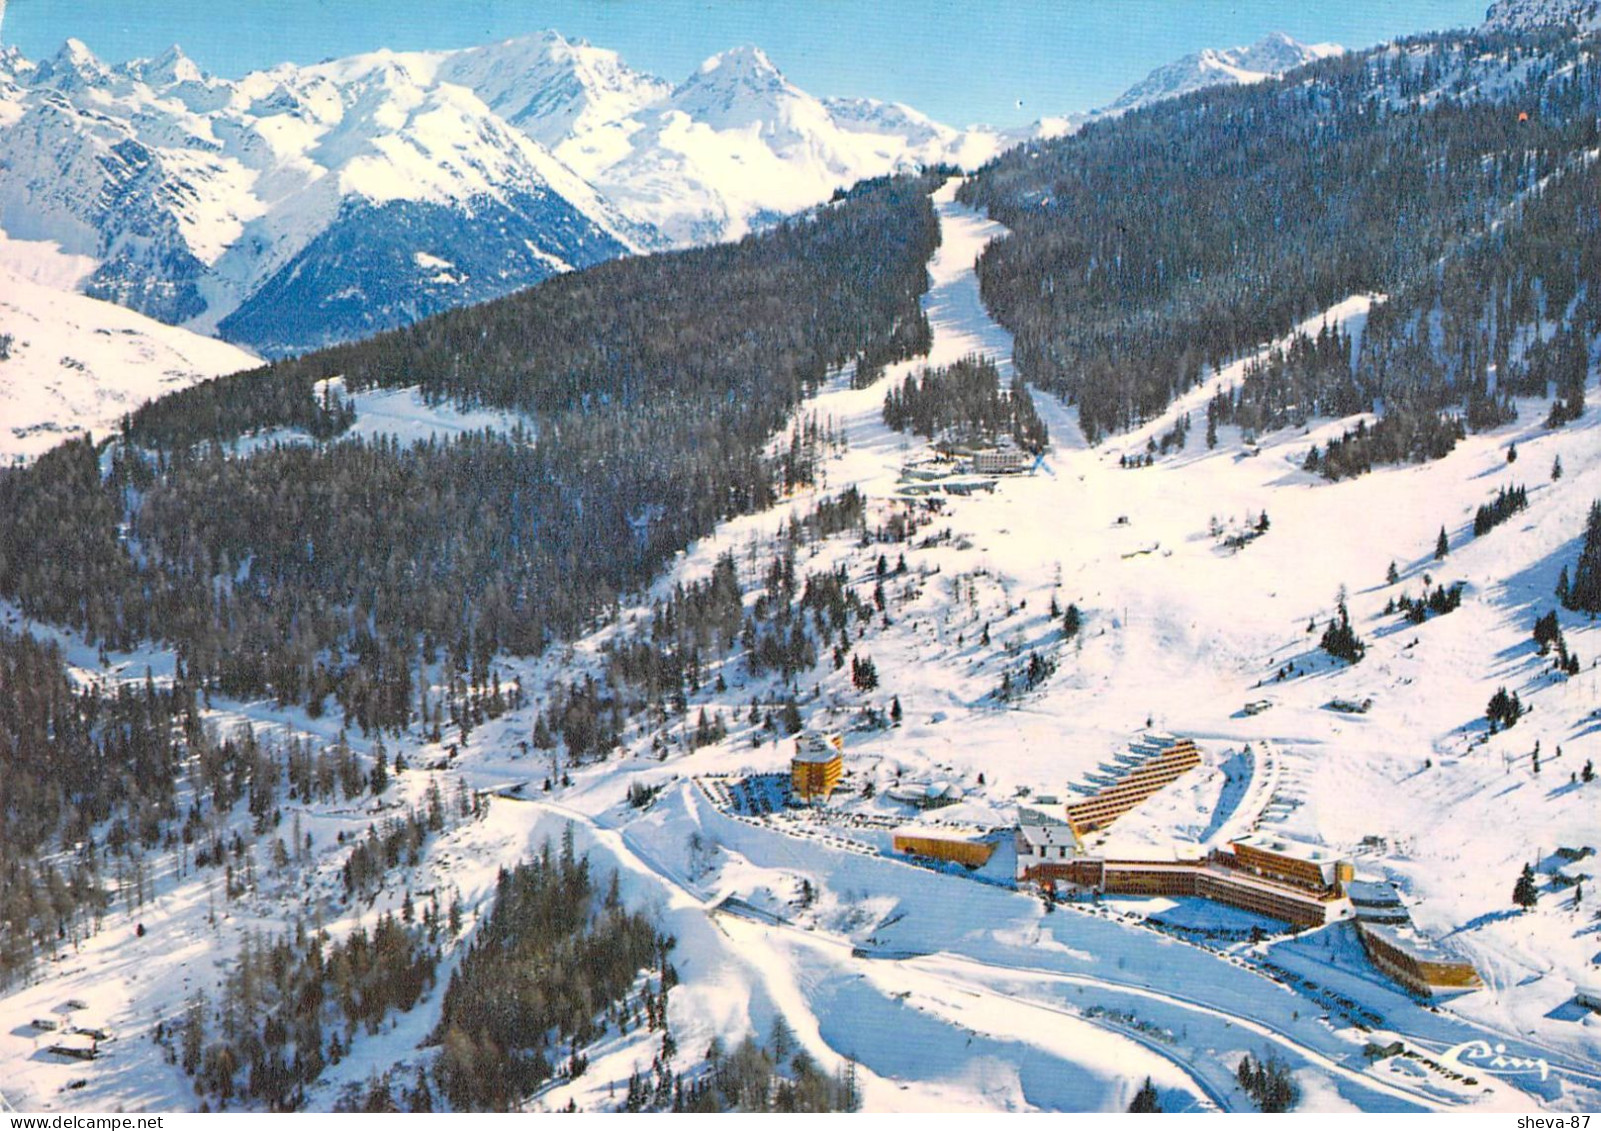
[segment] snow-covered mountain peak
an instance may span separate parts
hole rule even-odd
[[[70,91],[103,83],[112,75],[110,70],[80,39],[68,38],[55,56],[38,67],[32,76],[33,82],[64,91]]]
[[[1488,9],[1483,27],[1487,31],[1518,32],[1545,28],[1568,26],[1581,31],[1601,31],[1601,0],[1495,0]]]
[[[14,81],[25,81],[36,69],[36,64],[26,59],[15,46],[0,46],[0,77],[8,78]]]
[[[1155,69],[1100,112],[1121,113],[1212,86],[1260,82],[1315,60],[1343,53],[1343,48],[1335,44],[1303,44],[1281,32],[1273,32],[1253,44],[1223,49],[1207,48]]]
[[[744,44],[715,54],[704,61],[697,70],[697,74],[710,76],[715,73],[725,78],[733,76],[755,75],[782,80],[781,72],[761,48],[753,44]]]
[[[718,129],[741,128],[759,121],[770,122],[782,115],[785,104],[816,103],[815,99],[791,84],[760,48],[746,44],[709,57],[671,96],[671,105],[696,120]]]
[[[595,154],[614,153],[619,138],[611,137],[635,111],[670,94],[670,85],[629,68],[616,52],[593,46],[582,40],[569,40],[554,30],[538,34],[448,53],[439,58],[438,80],[471,88],[491,111],[543,145],[554,150],[585,174],[592,172]]]
[[[155,59],[131,64],[130,70],[137,68],[137,76],[152,88],[159,89],[183,83],[205,83],[208,77],[195,62],[186,55],[180,46],[174,44]]]

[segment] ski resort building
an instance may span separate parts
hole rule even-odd
[[[1343,895],[1344,886],[1354,880],[1354,867],[1321,847],[1274,837],[1252,835],[1233,841],[1230,845],[1231,852],[1213,854],[1220,864],[1265,878],[1277,884],[1297,887],[1316,892],[1330,891]]]
[[[924,826],[916,826],[894,832],[892,840],[894,853],[956,863],[976,869],[988,863],[996,848],[995,842],[977,839],[977,830],[947,830]]]
[[[791,795],[803,803],[826,801],[837,785],[843,771],[843,740],[841,736],[807,733],[796,738],[796,750],[791,762]]]
[[[1342,888],[1351,876],[1351,865],[1314,846],[1275,841],[1270,848],[1249,837],[1201,858],[1166,860],[1114,860],[1075,855],[1063,845],[1059,830],[1026,826],[1019,831],[1017,879],[1050,888],[1063,884],[1108,895],[1200,897],[1303,927],[1319,926],[1351,915],[1351,905]]]
[[[1023,882],[1047,882],[1046,877],[1055,878],[1061,871],[1061,878],[1068,879],[1065,870],[1070,862],[1078,860],[1079,844],[1070,827],[1061,823],[1044,824],[1025,821],[1018,829],[1015,846],[1017,861],[1016,879]]]
[[[1200,754],[1192,740],[1168,735],[1147,735],[1131,746],[1129,752],[1119,757],[1099,789],[1092,791],[1085,787],[1080,798],[1066,804],[1066,816],[1070,825],[1079,836],[1107,826],[1192,768],[1200,765]]]
[[[1393,886],[1389,884],[1370,881],[1356,880],[1347,885],[1347,893],[1352,902],[1355,915],[1359,922],[1406,924],[1411,922],[1410,915]]]
[[[1471,963],[1408,927],[1360,921],[1356,924],[1358,936],[1369,959],[1377,969],[1416,994],[1425,997],[1480,988],[1484,983]]]
[[[1028,465],[1028,457],[1023,451],[1008,441],[993,448],[977,448],[971,452],[971,463],[973,471],[980,474],[1015,474],[1024,471]]]

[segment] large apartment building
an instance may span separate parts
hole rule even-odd
[[[797,737],[795,752],[791,761],[791,796],[803,803],[826,801],[838,783],[843,773],[843,739],[839,736],[807,733]]]
[[[1189,770],[1200,764],[1200,754],[1193,740],[1165,735],[1147,735],[1117,759],[1104,785],[1092,792],[1085,790],[1077,800],[1070,800],[1066,806],[1066,816],[1071,827],[1080,836],[1107,826]]]
[[[1205,857],[1185,860],[1113,860],[1070,855],[1063,845],[1049,843],[1048,831],[1025,826],[1019,833],[1017,879],[1050,887],[1065,884],[1110,895],[1197,896],[1304,927],[1318,926],[1350,915],[1350,901],[1344,897],[1343,885],[1351,879],[1351,865],[1316,846],[1246,837]]]

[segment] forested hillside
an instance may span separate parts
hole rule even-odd
[[[1498,34],[1435,36],[1312,64],[1278,81],[1204,92],[1088,128],[1059,142],[1022,147],[994,163],[963,190],[963,198],[1012,228],[1015,234],[989,248],[980,264],[986,303],[1016,336],[1016,361],[1026,377],[1076,400],[1085,432],[1093,439],[1151,417],[1202,373],[1352,294],[1378,292],[1392,297],[1376,309],[1346,389],[1280,404],[1289,417],[1386,405],[1438,418],[1438,410],[1461,407],[1475,425],[1503,420],[1502,392],[1542,392],[1578,347],[1563,335],[1596,332],[1594,240],[1573,237],[1596,229],[1594,171],[1601,78],[1595,39],[1544,33],[1516,38]],[[1435,440],[1425,420],[1391,444],[1403,457],[1427,450]],[[1272,425],[1287,418],[1270,412],[1247,421]]]
[[[402,726],[428,708],[416,694],[416,673],[443,658],[479,678],[496,650],[530,651],[573,631],[719,520],[766,504],[807,477],[823,426],[801,425],[773,457],[767,442],[830,367],[854,360],[869,367],[919,351],[928,333],[918,303],[938,229],[926,197],[932,182],[905,178],[868,184],[816,213],[735,245],[611,263],[484,306],[449,313],[402,331],[205,384],[136,413],[108,458],[77,441],[0,478],[0,590],[29,616],[64,624],[117,648],[150,638],[175,645],[191,678],[235,696],[270,694],[320,714],[330,694],[362,728]],[[315,385],[342,376],[345,390],[419,386],[429,400],[520,409],[528,427],[403,447],[391,441],[335,440],[351,421],[349,406]],[[226,442],[260,429],[295,429],[288,441],[229,451]]]

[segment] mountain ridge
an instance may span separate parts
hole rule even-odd
[[[308,65],[282,64],[232,80],[209,75],[176,44],[155,57],[107,65],[76,37],[38,64],[9,49],[0,60],[0,158],[10,170],[0,187],[0,225],[13,239],[47,241],[98,262],[82,291],[204,333],[224,333],[270,355],[346,339],[455,305],[481,300],[611,256],[737,238],[868,178],[942,163],[975,168],[1020,141],[1067,132],[1093,117],[1078,115],[1012,130],[944,125],[903,104],[864,98],[819,98],[792,84],[762,48],[749,43],[712,55],[676,85],[632,69],[616,52],[550,32],[449,51],[375,51]],[[1168,87],[1240,81],[1245,70],[1210,67]],[[345,300],[367,294],[385,271],[387,300],[359,313]],[[338,244],[340,267],[307,271],[315,252]],[[1291,63],[1309,51],[1279,35],[1277,62]],[[433,233],[429,243],[398,249],[394,237],[406,231]],[[440,235],[452,226],[466,250],[442,250]],[[316,314],[310,321],[274,316],[289,304]],[[461,269],[443,273],[416,265],[437,259]],[[1147,77],[1144,100],[1166,97]],[[409,217],[390,231],[382,228],[389,213]]]

